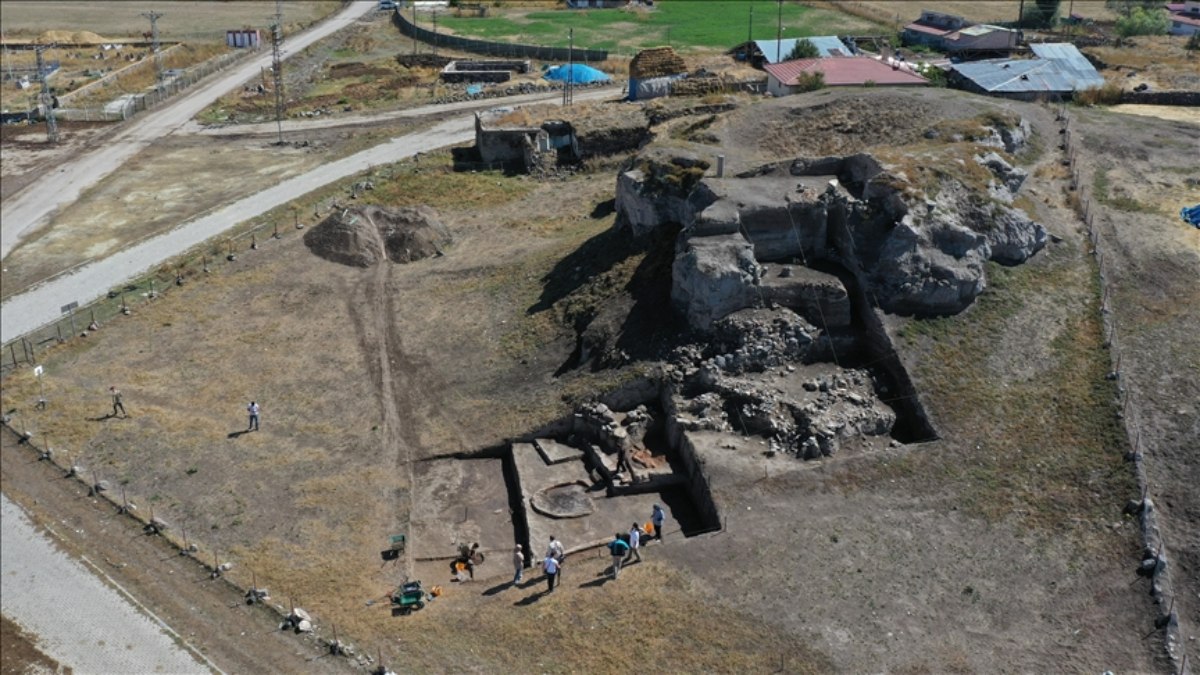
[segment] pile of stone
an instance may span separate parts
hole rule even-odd
[[[451,243],[451,236],[433,209],[426,206],[391,208],[368,205],[338,209],[304,235],[304,242],[313,253],[332,262],[359,267],[369,267],[384,259],[397,263],[406,263],[441,254],[443,249]]]

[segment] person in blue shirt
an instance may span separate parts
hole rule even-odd
[[[555,588],[556,582],[562,563],[552,555],[547,555],[543,561],[543,569],[547,578],[548,588],[548,592],[552,592]]]
[[[618,577],[623,561],[630,549],[629,544],[622,539],[622,533],[616,533],[613,541],[608,544],[609,549],[612,557],[612,576],[615,581]]]

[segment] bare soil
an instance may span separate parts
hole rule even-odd
[[[61,672],[68,675],[73,671],[69,668],[60,668],[59,664],[40,650],[35,637],[24,632],[20,626],[11,621],[6,617],[0,617],[0,673],[7,675],[23,675],[29,673]]]
[[[289,135],[292,144],[281,147],[273,144],[274,136],[234,138],[174,134],[156,143],[122,168],[88,190],[78,201],[58,214],[52,225],[31,234],[6,257],[2,278],[5,296],[13,295],[53,275],[93,259],[100,258],[140,240],[171,229],[222,204],[229,203],[413,127],[420,121],[399,120],[369,129],[324,129]],[[50,150],[38,144],[34,131],[5,141],[6,162],[11,155],[17,168],[26,167],[26,171],[13,176],[15,182],[32,180],[61,154],[88,142],[82,133],[65,148]],[[84,128],[84,133],[101,133],[101,127]],[[6,189],[11,178],[5,176]]]
[[[35,180],[40,172],[53,170],[53,164],[93,146],[97,139],[110,133],[114,125],[96,122],[60,122],[58,124],[59,142],[53,145],[48,141],[44,124],[0,125],[0,187],[0,199],[6,199]]]
[[[1018,111],[1038,130],[1033,150],[1017,158],[1031,170],[1023,201],[1059,239],[1022,268],[989,268],[990,289],[971,310],[946,320],[892,322],[890,329],[941,437],[938,441],[808,463],[765,457],[753,438],[722,437],[734,447],[705,466],[726,526],[721,533],[685,538],[674,528],[616,583],[603,581],[604,559],[585,553],[568,558],[562,593],[540,594],[536,576],[516,588],[507,583],[513,532],[490,464],[452,470],[455,453],[483,454],[571,410],[573,403],[639,375],[646,364],[593,372],[568,368],[577,339],[570,318],[595,309],[637,307],[670,273],[660,254],[628,244],[612,233],[613,164],[545,183],[496,173],[451,174],[448,152],[397,165],[365,197],[379,204],[430,204],[456,239],[443,258],[353,269],[318,259],[294,235],[271,243],[102,327],[97,334],[45,352],[47,411],[33,410],[39,387],[27,368],[4,379],[4,409],[61,450],[192,536],[204,558],[217,554],[237,562],[227,579],[247,587],[251,572],[278,597],[290,597],[359,646],[413,670],[669,670],[969,672],[995,669],[1147,672],[1168,670],[1159,633],[1144,641],[1156,614],[1144,586],[1132,582],[1141,542],[1136,522],[1119,515],[1126,500],[1137,497],[1103,342],[1094,262],[1065,194],[1052,109],[937,90],[902,92],[875,89],[790,97],[743,109],[713,124],[737,169],[803,152],[872,150],[913,136],[940,120],[972,119],[986,109]],[[1194,242],[1157,213],[1133,213],[1127,247],[1141,256],[1126,288],[1131,325],[1155,326],[1121,381],[1144,387],[1137,414],[1170,416],[1147,428],[1143,441],[1165,447],[1159,483],[1168,491],[1183,576],[1195,567],[1188,551],[1197,522],[1184,486],[1195,484],[1195,407],[1194,376],[1177,364],[1195,362]],[[379,599],[406,576],[444,585],[446,594],[412,617],[391,617]],[[490,556],[473,583],[450,584],[445,561],[421,559],[476,537]],[[665,305],[645,306],[614,324],[626,335],[671,334],[675,327]],[[1140,154],[1124,150],[1156,182],[1187,161],[1172,151]],[[397,531],[418,535],[401,565],[380,566],[379,552]],[[1149,119],[1129,142],[1165,142],[1183,131]],[[17,496],[69,481],[14,480],[6,463],[4,491]],[[132,419],[108,418],[107,385],[120,384]],[[209,657],[250,658],[242,650],[276,651],[249,641],[223,643]],[[1097,143],[1128,132],[1124,121],[1096,115]],[[263,404],[262,432],[243,433],[247,401]],[[90,499],[37,500],[68,515]],[[836,126],[806,111],[816,104],[839,112]],[[209,601],[198,614],[215,623],[228,612]],[[1176,271],[1146,272],[1164,257]]]

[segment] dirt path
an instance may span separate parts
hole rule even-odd
[[[41,606],[37,623],[14,612],[13,617],[45,638],[40,643],[49,655],[62,659],[64,665],[78,665],[75,672],[203,672],[215,669],[227,672],[292,672],[329,673],[350,672],[346,661],[314,658],[324,653],[314,639],[277,631],[278,616],[261,606],[246,606],[238,589],[221,579],[211,580],[206,569],[195,560],[182,555],[160,538],[145,536],[136,521],[115,515],[109,503],[89,497],[86,488],[76,481],[62,479],[62,474],[16,443],[14,435],[5,429],[0,430],[0,483],[5,499],[3,548],[5,576],[3,593],[6,616],[19,599],[10,590],[13,569],[23,579],[35,570],[40,578],[49,565],[79,568],[83,576],[73,580],[54,571],[54,585],[82,593],[81,588],[97,586],[96,594],[117,594],[93,575],[100,569],[108,584],[117,585],[142,606],[153,607],[159,623],[154,623],[127,604],[130,619],[117,622],[82,611],[90,602],[72,601]],[[93,660],[75,662],[75,646],[81,633],[75,633],[68,639],[53,639],[58,625],[71,626],[71,614],[80,615],[112,636],[90,639],[87,651],[96,652],[96,639],[117,646],[118,656],[149,653],[137,648],[162,626],[169,626],[181,641],[213,666],[187,656],[187,662],[158,661],[166,666],[156,671],[150,660],[105,666]],[[8,512],[8,499],[22,507],[32,521],[49,525],[57,536],[52,549],[56,560],[46,563],[9,562],[21,543],[7,531],[16,518]],[[117,638],[116,625],[147,622],[149,637]],[[93,562],[90,573],[81,569],[84,553]],[[59,641],[69,650],[69,656],[54,648]]]
[[[261,71],[271,60],[271,52],[265,51],[260,55],[248,60],[224,74],[193,90],[168,105],[126,123],[124,129],[112,137],[104,146],[59,167],[5,202],[4,216],[5,226],[0,233],[0,257],[7,256],[24,234],[44,223],[57,209],[76,200],[88,188],[115,170],[155,140],[173,132],[222,95]],[[337,15],[305,32],[288,38],[286,52],[292,54],[352,23],[376,7],[375,2],[353,2]]]

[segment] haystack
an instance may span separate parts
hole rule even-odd
[[[427,206],[388,208],[370,205],[338,209],[315,227],[305,234],[304,242],[314,254],[333,262],[358,267],[370,267],[385,258],[395,263],[407,263],[440,254],[451,241],[449,232],[433,209]]]
[[[634,79],[643,79],[676,75],[686,73],[688,69],[684,59],[677,54],[670,46],[643,49],[631,60],[629,68],[629,78]]]

